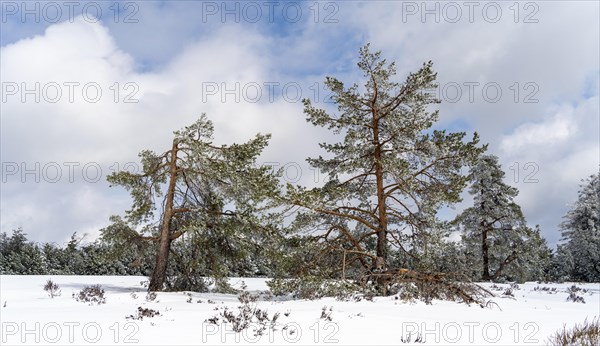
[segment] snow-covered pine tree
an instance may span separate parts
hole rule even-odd
[[[302,208],[296,223],[307,231],[318,229],[321,236],[312,237],[313,243],[319,250],[301,266],[309,273],[323,272],[330,277],[345,277],[353,269],[372,280],[380,281],[384,274],[396,277],[400,268],[391,269],[389,253],[395,249],[411,257],[410,248],[415,244],[414,237],[425,239],[436,222],[436,213],[441,206],[459,201],[461,192],[467,184],[467,178],[460,170],[471,163],[486,149],[479,146],[478,134],[474,134],[472,139],[466,139],[466,133],[448,133],[444,130],[433,130],[432,126],[440,117],[434,107],[439,101],[428,91],[436,87],[436,74],[433,70],[431,61],[425,63],[418,71],[409,74],[404,82],[396,82],[396,63],[387,63],[380,52],[371,53],[367,44],[361,49],[357,65],[364,78],[364,87],[359,88],[358,84],[346,86],[336,78],[327,77],[325,83],[330,90],[338,112],[333,114],[316,107],[308,100],[304,100],[304,111],[310,124],[328,129],[340,137],[339,142],[319,144],[329,156],[307,159],[311,165],[329,177],[323,187],[310,190],[299,187],[288,186],[288,202]],[[378,283],[378,288],[385,292],[385,285]],[[411,272],[412,277],[419,277],[421,273]]]
[[[562,257],[571,259],[572,263],[563,263],[570,275],[571,279],[592,282],[600,282],[600,222],[599,218],[600,210],[600,173],[587,178],[580,187],[578,199],[564,217],[564,221],[560,225],[562,237],[565,243],[562,249],[570,255]]]
[[[523,234],[523,239],[522,248],[518,256],[511,265],[508,266],[501,276],[507,280],[520,282],[531,281],[551,281],[552,251],[546,241],[542,236],[540,226],[536,224],[535,228],[527,227]]]
[[[214,146],[212,137],[214,130],[212,123],[204,114],[194,123],[175,133],[171,148],[160,155],[149,150],[140,152],[143,169],[139,174],[123,171],[111,174],[107,179],[112,185],[120,185],[130,191],[134,203],[124,219],[112,217],[113,225],[103,231],[103,239],[109,242],[134,245],[138,241],[149,241],[158,244],[155,265],[149,282],[149,291],[159,291],[165,288],[170,255],[183,267],[194,265],[189,260],[210,257],[206,274],[223,275],[222,266],[227,258],[228,251],[240,251],[246,244],[262,237],[271,238],[276,237],[276,230],[261,221],[277,222],[274,217],[259,212],[268,209],[267,197],[278,193],[278,179],[267,166],[257,166],[256,160],[268,143],[269,135],[258,134],[246,143]],[[172,243],[184,240],[196,242],[201,245],[196,249],[203,252],[202,256],[176,256]],[[190,272],[182,270],[178,273],[184,275]],[[199,277],[198,272],[194,270],[193,275]],[[161,213],[155,216],[157,209]]]
[[[9,237],[4,233],[0,234],[0,255],[0,266],[1,270],[0,274],[7,275],[11,274],[28,275],[38,275],[45,274],[47,269],[42,252],[37,244],[27,240],[26,235],[21,228],[13,230],[13,234]]]
[[[558,244],[556,250],[553,255],[550,267],[550,271],[549,275],[551,280],[561,282],[568,281],[572,281],[572,275],[574,266],[574,262],[573,255],[569,250],[566,244]]]
[[[505,175],[495,155],[482,155],[470,171],[472,182],[469,191],[474,200],[474,205],[461,213],[454,222],[462,232],[467,267],[471,267],[478,275],[473,279],[490,280],[498,280],[508,273],[515,277],[525,277],[528,264],[537,263],[544,250],[540,239],[539,230],[535,231],[528,227],[520,207],[513,200],[518,194],[518,190],[504,183],[503,179]]]

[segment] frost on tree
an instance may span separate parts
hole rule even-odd
[[[573,280],[579,280],[593,282],[600,282],[600,223],[599,219],[600,207],[600,189],[599,174],[591,176],[583,182],[579,191],[579,195],[577,200],[571,207],[560,226],[563,239],[566,243],[561,246],[562,257],[565,261],[561,264],[566,270]]]
[[[358,67],[364,78],[364,86],[352,85],[348,87],[336,78],[327,77],[325,83],[332,92],[332,99],[338,108],[336,113],[317,108],[308,100],[304,100],[306,120],[316,126],[329,129],[339,138],[339,142],[319,144],[327,155],[307,159],[310,164],[329,178],[323,187],[310,189],[288,185],[287,198],[293,204],[302,208],[294,226],[312,234],[313,253],[303,253],[304,263],[301,267],[304,274],[331,277],[365,278],[370,282],[374,282],[385,291],[385,286],[381,279],[407,274],[418,281],[420,273],[393,268],[390,262],[390,253],[399,251],[415,257],[418,253],[411,250],[416,236],[424,240],[436,223],[436,213],[441,206],[459,201],[461,192],[466,185],[467,179],[460,170],[472,162],[485,149],[479,146],[477,133],[470,141],[465,141],[465,133],[447,133],[443,130],[432,130],[432,126],[439,118],[435,105],[439,102],[430,91],[436,88],[436,74],[432,68],[432,62],[427,62],[416,72],[410,73],[404,82],[395,82],[396,66],[381,57],[381,52],[371,53],[368,44],[360,50]]]
[[[465,261],[465,267],[475,271],[470,275],[476,279],[487,280],[496,280],[508,276],[512,279],[521,279],[527,276],[525,271],[539,264],[545,258],[549,257],[548,249],[537,226],[534,230],[528,227],[520,207],[513,200],[518,194],[518,190],[504,183],[505,174],[502,170],[497,157],[493,155],[482,155],[470,171],[472,183],[468,192],[473,196],[473,206],[463,211],[455,221],[462,233]]]
[[[264,247],[274,230],[262,222],[259,211],[267,207],[265,203],[266,196],[274,194],[277,188],[277,180],[267,166],[259,167],[256,163],[256,159],[267,145],[270,136],[259,134],[245,144],[213,145],[213,124],[203,114],[200,119],[190,126],[175,132],[171,148],[160,155],[148,150],[140,152],[143,172],[135,173],[124,171],[112,174],[107,180],[112,184],[122,186],[129,190],[133,199],[132,208],[126,212],[125,220],[113,216],[113,227],[108,227],[102,237],[132,244],[138,241],[149,241],[157,244],[155,264],[149,283],[149,291],[158,291],[164,289],[170,255],[178,262],[179,280],[184,279],[187,283],[174,288],[188,288],[190,280],[200,280],[202,275],[222,276],[228,272],[222,267],[232,253],[243,256],[249,246],[260,244]],[[180,241],[186,246],[174,246],[174,241]],[[175,251],[182,248],[186,251]]]

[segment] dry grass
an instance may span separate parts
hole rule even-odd
[[[577,324],[568,330],[566,325],[563,325],[563,328],[559,330],[549,337],[547,344],[554,346],[596,346],[600,345],[600,320],[598,317],[594,317],[591,321],[586,320],[581,324]]]

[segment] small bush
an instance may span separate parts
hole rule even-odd
[[[146,308],[138,307],[136,315],[130,315],[126,317],[126,319],[143,320],[144,317],[153,318],[151,317],[159,316],[160,312],[156,310]]]
[[[218,325],[221,323],[231,323],[233,331],[239,333],[246,329],[253,327],[254,336],[261,336],[269,328],[275,330],[280,313],[275,313],[271,318],[267,311],[248,304],[245,304],[238,307],[238,312],[236,313],[227,307],[225,307],[221,313],[217,316],[207,319],[206,322]]]
[[[49,279],[43,288],[48,294],[50,298],[54,298],[55,296],[59,296],[61,295],[61,291],[58,285],[51,280]]]
[[[406,337],[402,336],[400,337],[400,341],[403,343],[425,343],[425,341],[421,334],[419,333],[417,333],[415,338],[416,339],[412,340],[412,333],[411,335],[410,331]]]
[[[490,286],[490,290],[496,291],[500,291],[504,289],[503,288],[495,284],[493,284]]]
[[[569,293],[569,295],[566,300],[571,301],[577,303],[577,302],[585,304],[585,301],[583,297],[577,294],[582,290],[578,287],[574,285],[567,289],[567,293]]]
[[[248,328],[253,328],[254,336],[262,336],[267,329],[276,330],[277,321],[280,316],[280,312],[278,312],[269,317],[267,310],[258,309],[255,303],[259,296],[253,295],[246,291],[244,291],[238,295],[238,300],[243,304],[239,306],[237,314],[226,306],[218,315],[208,319],[205,322],[217,325],[224,323],[230,323],[234,331],[239,333]],[[285,316],[289,316],[288,312]]]
[[[92,286],[87,286],[77,294],[73,293],[73,296],[76,301],[89,303],[89,305],[93,305],[95,303],[99,305],[101,304],[105,304],[106,300],[104,296],[105,292],[100,285],[94,285]]]
[[[333,312],[333,308],[331,305],[328,309],[327,306],[323,306],[320,318],[321,319],[328,321],[332,321],[332,317],[331,316]]]
[[[238,300],[243,304],[248,304],[256,302],[259,298],[259,296],[254,294],[252,294],[247,291],[242,291],[238,296]]]
[[[534,289],[534,291],[539,292],[545,292],[549,294],[553,294],[558,293],[558,291],[556,287],[552,287],[552,288],[544,286],[543,287],[537,286]]]
[[[547,344],[553,346],[570,346],[574,345],[581,346],[591,346],[600,345],[600,319],[596,316],[592,321],[588,322],[587,318],[582,324],[577,324],[570,329],[567,329],[565,324],[561,330],[559,330],[549,337]]]
[[[145,300],[149,302],[151,301],[155,301],[157,297],[157,293],[155,292],[150,292],[146,295]]]

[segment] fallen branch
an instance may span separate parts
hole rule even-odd
[[[359,281],[363,287],[370,282],[374,283],[382,289],[385,296],[395,284],[413,283],[417,286],[419,298],[424,298],[427,303],[432,299],[459,300],[468,304],[475,303],[482,304],[482,297],[491,296],[495,295],[486,289],[476,284],[468,282],[462,282],[450,277],[445,273],[425,273],[403,268],[386,270],[379,273],[369,273],[364,276]]]

